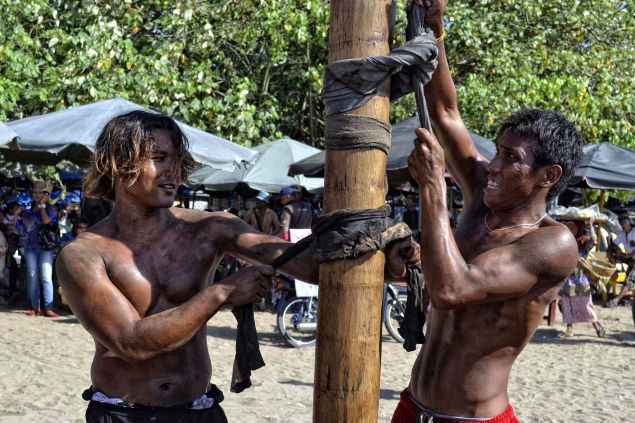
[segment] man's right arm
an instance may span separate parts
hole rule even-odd
[[[102,257],[97,254],[88,252],[83,240],[77,240],[62,249],[56,261],[56,271],[71,310],[81,323],[96,340],[124,360],[131,362],[143,361],[176,349],[188,342],[207,321],[225,304],[243,304],[254,301],[258,295],[264,296],[266,289],[270,287],[273,270],[267,266],[252,266],[237,273],[219,283],[207,287],[179,306],[148,316],[141,316],[131,302],[115,285],[109,277]]]
[[[457,95],[448,64],[443,40],[439,44],[439,55],[437,68],[433,75],[431,80],[425,87],[425,94],[434,133],[437,139],[444,148],[447,168],[462,190],[467,207],[476,192],[486,184],[486,167],[488,162],[476,149],[469,133],[459,113]],[[447,0],[422,0],[427,7],[426,22],[437,38],[441,37],[444,30],[443,13],[447,5]]]

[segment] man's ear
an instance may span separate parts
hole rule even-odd
[[[550,165],[546,170],[543,176],[541,183],[541,187],[549,188],[556,184],[561,177],[562,177],[563,171],[562,167],[559,165]]]

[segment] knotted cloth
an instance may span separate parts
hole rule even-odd
[[[289,248],[271,264],[273,268],[278,268],[308,248],[311,248],[312,258],[318,263],[335,260],[357,258],[369,252],[381,250],[391,242],[409,237],[413,233],[405,223],[396,221],[390,217],[391,209],[389,205],[383,205],[375,209],[340,209],[314,219],[312,226],[312,234],[304,238]]]
[[[422,86],[430,81],[438,63],[438,43],[432,31],[425,25],[425,7],[411,2],[407,10],[408,22],[406,30],[407,42],[386,55],[336,61],[326,67],[324,78],[323,99],[325,106],[325,144],[327,149],[379,148],[387,153],[390,147],[390,125],[371,118],[358,115],[344,115],[345,112],[358,108],[367,103],[374,95],[387,96],[386,81],[390,78],[390,100],[394,101],[414,91],[422,127],[431,130]],[[390,31],[394,33],[394,18]]]
[[[337,61],[327,66],[324,77],[323,99],[327,117],[361,107],[376,95],[385,96],[390,95],[390,100],[394,101],[413,91],[413,77],[425,84],[430,80],[437,65],[438,51],[438,45],[433,33],[429,31],[424,35],[420,35],[393,50],[387,55]],[[390,93],[386,93],[386,79],[391,77]]]
[[[288,248],[270,264],[276,270],[310,247],[313,260],[320,264],[327,261],[357,258],[367,253],[383,249],[392,242],[410,237],[413,233],[406,224],[390,218],[391,209],[389,205],[383,205],[375,209],[341,209],[316,218],[312,225],[312,234],[302,239]],[[250,376],[252,371],[265,365],[259,350],[253,312],[253,305],[235,306],[232,311],[238,322],[235,362],[230,391],[238,393],[251,386]],[[404,320],[400,325],[399,332],[404,338],[404,348],[408,351],[415,350],[416,344],[425,342],[422,330],[425,320],[422,313],[421,295],[422,285],[421,269],[417,267],[408,268],[408,300]]]

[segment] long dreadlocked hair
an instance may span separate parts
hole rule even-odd
[[[95,198],[104,198],[113,201],[115,197],[114,182],[118,178],[130,186],[136,181],[142,172],[145,161],[151,158],[155,144],[152,132],[156,130],[167,130],[176,151],[176,156],[172,163],[172,170],[178,182],[183,182],[196,167],[196,163],[188,151],[189,146],[187,138],[173,119],[162,114],[141,110],[137,110],[114,117],[107,123],[97,139],[89,171],[83,182],[83,190],[87,196]]]

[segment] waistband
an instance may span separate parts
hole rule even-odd
[[[117,398],[112,398],[101,392],[94,390],[92,386],[85,390],[82,395],[82,398],[87,401],[93,401],[101,403],[109,404],[124,408],[128,408],[141,410],[158,411],[177,411],[190,409],[195,410],[209,409],[216,404],[220,404],[225,398],[222,392],[215,384],[210,384],[210,387],[206,393],[200,397],[184,404],[166,407],[158,406],[149,406],[141,404],[133,403]]]
[[[417,423],[461,423],[476,422],[501,423],[518,422],[511,404],[500,414],[494,417],[488,418],[472,418],[457,416],[445,415],[434,411],[418,403],[408,392],[406,388],[400,395],[400,404],[404,406],[407,410],[418,418]]]

